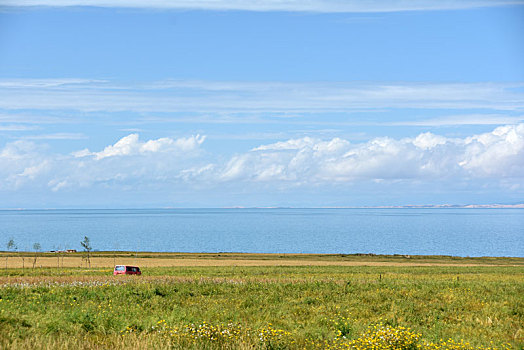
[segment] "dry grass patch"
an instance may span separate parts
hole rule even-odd
[[[328,254],[324,255],[314,254],[255,254],[223,253],[219,254],[191,253],[155,253],[143,252],[139,253],[121,252],[95,252],[90,259],[90,267],[95,268],[112,268],[115,264],[130,265],[137,265],[144,268],[164,267],[221,266],[400,266],[412,267],[422,266],[524,266],[524,258],[494,258],[490,257],[474,258],[467,258],[436,256],[410,256],[360,255]],[[68,268],[89,267],[89,264],[82,253],[65,253],[61,254],[41,253],[36,256],[36,267],[49,268],[57,267],[62,268]],[[33,266],[34,257],[31,253],[9,254],[0,252],[0,267],[9,268],[29,268]]]

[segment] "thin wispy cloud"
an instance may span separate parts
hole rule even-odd
[[[37,124],[67,124],[73,122],[73,121],[70,115],[58,116],[53,115],[49,115],[49,113],[43,113],[39,111],[29,110],[24,110],[23,112],[10,110],[4,113],[0,112],[0,123],[9,124],[16,127],[20,128],[33,129],[37,128]]]
[[[24,84],[3,80],[0,89],[0,109],[76,110],[88,112],[92,111],[175,112],[254,112],[259,111],[288,113],[305,112],[351,111],[365,109],[402,108],[423,109],[485,109],[515,111],[524,110],[524,83],[342,83],[232,82],[200,81],[163,81],[136,85],[113,82],[102,82],[92,81],[75,83],[71,86],[54,84],[52,79],[48,85],[41,81],[36,86],[27,80]]]
[[[370,1],[348,0],[344,1],[336,0],[312,0],[308,1],[292,0],[152,0],[148,1],[134,0],[1,0],[0,5],[5,6],[27,7],[32,6],[51,6],[55,7],[74,6],[115,7],[133,8],[174,9],[218,10],[267,11],[287,11],[333,13],[352,13],[385,12],[442,10],[500,6],[523,4],[523,1],[515,0],[419,0],[404,1],[398,0],[374,0]]]
[[[89,138],[85,135],[81,133],[51,133],[53,134],[49,134],[31,135],[23,136],[22,139],[31,140],[78,140],[85,139]]]
[[[524,121],[524,115],[515,116],[511,116],[500,114],[464,114],[460,115],[447,115],[436,118],[422,118],[415,120],[398,121],[387,123],[381,123],[381,125],[402,126],[450,126],[473,125],[490,125],[513,124],[517,124]]]
[[[84,87],[92,83],[100,84],[105,82],[104,80],[88,79],[13,79],[9,80],[0,80],[0,88],[59,88],[66,87],[70,88],[75,86],[82,86]]]
[[[0,131],[26,131],[35,130],[36,128],[35,126],[19,125],[13,124],[15,125],[1,125],[0,123]]]

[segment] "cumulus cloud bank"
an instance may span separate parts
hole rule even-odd
[[[476,135],[462,139],[448,138],[427,132],[413,138],[395,139],[387,137],[373,139],[365,143],[353,144],[346,140],[335,138],[327,141],[308,137],[259,146],[246,153],[234,156],[224,167],[218,177],[224,181],[242,180],[247,181],[286,181],[304,183],[340,182],[361,180],[408,179],[427,179],[461,177],[486,178],[524,177],[524,124],[499,127],[489,133]]]
[[[463,138],[450,138],[426,132],[410,138],[396,139],[388,137],[375,138],[363,143],[353,143],[340,138],[325,140],[308,137],[293,139],[262,145],[228,157],[203,151],[202,146],[206,137],[200,135],[178,138],[161,138],[141,141],[138,134],[132,134],[125,137],[99,151],[82,150],[69,155],[48,154],[45,148],[31,141],[18,141],[7,144],[0,152],[0,168],[1,190],[15,190],[23,186],[34,186],[47,187],[54,191],[94,186],[156,186],[160,188],[189,183],[198,186],[219,186],[225,183],[241,186],[252,183],[271,183],[294,186],[316,186],[350,183],[362,181],[451,181],[467,179],[482,179],[493,182],[512,181],[520,185],[524,180],[524,124],[500,126],[490,132]]]
[[[163,138],[141,141],[138,134],[131,134],[120,139],[114,145],[109,145],[102,150],[93,152],[86,148],[68,155],[48,153],[46,147],[33,141],[21,140],[9,143],[0,151],[0,190],[16,190],[24,186],[47,187],[54,191],[65,189],[85,188],[96,185],[111,186],[134,186],[137,182],[144,183],[152,183],[164,181],[191,165],[192,160],[199,157],[200,147],[206,137],[198,135],[178,138]]]

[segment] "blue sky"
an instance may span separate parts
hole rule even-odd
[[[284,1],[276,0],[238,1],[30,0],[0,0],[0,208],[116,207],[331,206],[354,206],[453,203],[521,203],[524,195],[524,1],[451,1]]]

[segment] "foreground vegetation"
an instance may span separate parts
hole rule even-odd
[[[144,268],[144,276],[111,276],[110,268],[71,268],[1,269],[0,276],[0,348],[86,348],[263,349],[418,349],[465,349],[498,348],[522,349],[524,345],[524,267],[520,266],[456,266],[197,266]]]

